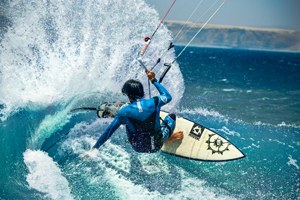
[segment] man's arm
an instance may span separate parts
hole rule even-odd
[[[99,138],[95,145],[89,150],[89,152],[93,151],[96,147],[97,149],[107,141],[115,131],[122,123],[121,121],[121,117],[117,116],[116,116],[112,123],[109,126],[105,131]],[[81,158],[83,159],[89,157],[89,155],[88,154],[84,154]]]
[[[159,99],[158,107],[160,107],[168,103],[172,100],[172,96],[170,94],[167,90],[167,89],[163,87],[160,83],[158,83],[155,77],[155,73],[153,71],[149,70],[148,69],[148,73],[146,70],[147,75],[149,79],[157,89],[159,91],[160,95],[159,96],[158,95]]]
[[[106,142],[116,130],[121,124],[121,122],[120,117],[116,116],[112,123],[109,126],[105,131],[99,138],[95,145],[94,144],[93,148],[98,148]]]

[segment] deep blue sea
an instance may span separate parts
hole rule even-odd
[[[174,64],[162,83],[169,91],[174,99],[163,109],[192,120],[213,130],[229,140],[245,153],[246,158],[228,162],[201,162],[176,157],[159,152],[154,154],[140,154],[133,151],[126,142],[125,127],[120,127],[106,143],[97,151],[90,152],[90,158],[83,161],[79,157],[91,148],[112,119],[98,119],[95,112],[85,112],[69,113],[71,109],[84,106],[95,107],[105,101],[127,101],[120,91],[123,83],[130,78],[138,78],[143,82],[148,99],[148,84],[144,71],[137,61],[138,55],[144,44],[143,38],[152,34],[160,21],[157,12],[141,0],[62,1],[58,0],[41,1],[31,0],[27,1],[15,0],[1,5],[9,22],[9,27],[1,30],[0,43],[0,199],[174,199],[300,199],[300,53],[216,48],[188,47]],[[147,66],[152,67],[158,58],[168,46],[172,36],[164,25],[156,34],[143,59]],[[172,62],[184,47],[176,45],[154,70],[159,78],[164,69],[163,62]],[[46,149],[68,132],[70,132],[46,153]],[[151,86],[151,96],[157,95],[157,91]]]

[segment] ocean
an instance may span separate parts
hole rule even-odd
[[[173,100],[162,109],[194,121],[215,131],[230,141],[247,156],[243,159],[227,162],[204,162],[185,159],[158,152],[154,154],[142,154],[134,152],[126,142],[125,127],[120,127],[100,149],[91,153],[89,158],[83,161],[79,157],[91,148],[112,119],[98,119],[95,112],[83,112],[69,113],[71,109],[82,107],[96,107],[103,101],[127,101],[120,91],[124,81],[135,77],[143,82],[146,93],[145,97],[149,99],[148,84],[144,71],[137,61],[140,52],[145,44],[143,38],[152,34],[160,22],[157,11],[141,0],[110,0],[86,1],[66,0],[30,1],[15,0],[0,4],[5,13],[7,27],[1,29],[0,40],[0,153],[0,199],[181,199],[300,199],[300,53],[219,48],[188,47],[172,66],[162,83],[172,95]],[[152,67],[167,47],[172,36],[164,25],[157,32],[143,58],[146,65]],[[164,70],[163,63],[172,62],[184,46],[175,46],[154,69],[159,78]],[[45,150],[67,133],[69,133],[48,151]],[[158,94],[152,85],[151,96]]]

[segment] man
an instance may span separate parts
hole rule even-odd
[[[172,98],[168,91],[163,86],[157,82],[154,71],[146,71],[148,77],[152,83],[158,90],[160,94],[159,96],[148,99],[144,99],[144,92],[143,85],[137,80],[130,79],[123,85],[122,92],[125,95],[129,98],[130,104],[122,108],[116,115],[113,121],[97,141],[90,151],[92,151],[96,148],[98,148],[108,140],[117,128],[121,125],[126,125],[126,130],[129,141],[135,151],[143,153],[153,153],[160,150],[164,143],[180,140],[183,138],[183,132],[181,131],[174,132],[176,116],[174,114],[170,114],[164,119],[162,124],[160,126],[160,116],[159,118],[160,108],[170,102]],[[81,158],[88,157],[87,154]]]

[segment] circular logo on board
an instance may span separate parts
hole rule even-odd
[[[230,143],[227,142],[222,140],[220,137],[215,134],[209,134],[209,138],[206,142],[208,145],[208,149],[206,150],[211,150],[212,152],[212,154],[217,153],[223,155],[223,152],[228,151],[229,151],[229,150],[228,146],[229,148]]]

